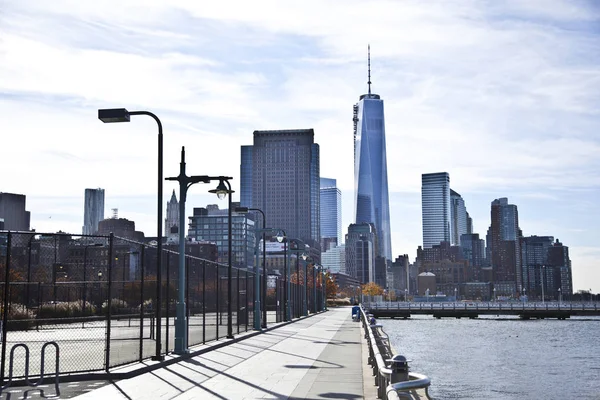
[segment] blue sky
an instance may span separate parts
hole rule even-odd
[[[490,223],[490,201],[503,196],[519,207],[520,225],[525,235],[553,235],[570,247],[575,289],[600,291],[600,211],[600,5],[594,1],[533,0],[529,1],[227,1],[218,2],[129,0],[93,2],[74,0],[19,0],[0,4],[0,110],[4,173],[0,181],[0,191],[27,194],[33,227],[40,231],[82,232],[84,188],[106,188],[106,216],[113,207],[148,235],[155,235],[156,126],[150,118],[137,117],[129,124],[104,125],[96,119],[97,108],[120,107],[151,110],[160,116],[165,129],[165,176],[177,176],[180,147],[186,146],[190,174],[226,174],[234,177],[234,189],[239,186],[239,145],[252,144],[252,132],[257,129],[313,128],[321,150],[321,176],[336,178],[343,194],[343,226],[353,222],[352,106],[366,90],[366,47],[371,43],[373,91],[385,100],[393,255],[409,254],[412,260],[421,241],[420,182],[421,173],[449,171],[452,188],[464,197],[476,231],[484,236]],[[216,201],[203,186],[190,189],[187,210]],[[165,200],[176,186],[165,183]]]

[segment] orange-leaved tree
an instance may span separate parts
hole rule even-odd
[[[331,276],[329,272],[326,272],[325,276],[326,288],[326,294],[327,298],[335,298],[337,293],[337,284],[335,283],[335,279]]]
[[[369,282],[369,283],[362,285],[362,293],[365,295],[373,296],[377,295],[381,295],[385,292],[384,291],[382,287],[373,282]]]

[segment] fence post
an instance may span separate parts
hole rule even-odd
[[[220,304],[219,300],[220,296],[220,269],[218,264],[216,264],[216,282],[215,280],[216,286],[216,325],[215,323],[216,329],[216,340],[218,340],[219,336],[219,326],[221,322],[220,319]]]
[[[105,369],[107,373],[109,371],[110,363],[110,351],[111,329],[111,317],[112,301],[111,297],[112,281],[113,254],[114,235],[111,231],[109,237],[109,250],[108,271],[107,308],[106,333]]]
[[[237,282],[236,286],[237,290],[237,311],[236,315],[237,331],[238,335],[240,332],[240,313],[241,309],[240,304],[240,271],[238,267],[237,269]]]
[[[6,349],[7,330],[8,312],[9,304],[8,289],[10,280],[9,276],[11,263],[11,245],[12,239],[10,230],[7,235],[7,239],[6,262],[4,288],[3,304],[2,327],[2,341],[1,362],[2,362],[0,374],[0,385],[3,385],[4,381],[5,373]]]
[[[144,263],[145,255],[145,247],[143,244],[141,247],[140,256],[141,260],[140,265],[140,311],[140,337],[139,350],[140,354],[139,359],[140,363],[143,359],[143,352],[144,330],[144,295],[145,273],[145,261]]]
[[[167,251],[166,256],[167,254],[167,260],[166,271],[167,275],[166,284],[166,333],[165,331],[166,341],[165,354],[169,354],[169,333],[170,301],[170,252]]]
[[[205,272],[206,268],[205,267],[206,262],[204,259],[202,262],[202,286],[203,284],[202,291],[202,303],[203,325],[203,341],[202,339],[203,344],[205,343],[206,339],[206,307],[205,309],[206,299],[205,295],[206,289],[206,276]]]

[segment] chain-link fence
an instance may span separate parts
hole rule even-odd
[[[0,232],[0,277],[2,359],[1,374],[2,383],[11,372],[14,378],[25,378],[27,366],[29,376],[39,376],[42,357],[42,346],[48,342],[56,342],[60,350],[60,373],[100,371],[174,351],[176,307],[179,287],[178,253],[164,248],[161,255],[161,284],[157,277],[158,254],[156,246],[117,237],[62,234],[41,234],[33,232]],[[195,345],[226,337],[228,333],[228,266],[187,254],[185,260],[188,346]],[[254,328],[255,280],[254,271],[232,268],[231,303],[233,334]],[[276,279],[275,288],[267,288],[267,297],[263,305],[273,318],[268,322],[283,321],[283,280]],[[54,349],[48,346],[44,374],[54,374]],[[25,343],[29,352],[28,367],[23,348],[14,347]],[[156,309],[159,287],[161,295],[160,309]],[[161,343],[157,350],[159,331]]]

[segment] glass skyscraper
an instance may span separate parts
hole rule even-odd
[[[324,178],[320,178],[320,226],[321,232],[322,252],[326,250],[342,243],[341,232],[341,192],[337,187],[335,179]]]
[[[465,203],[460,194],[451,189],[450,188],[451,208],[451,245],[461,246],[461,236],[468,233],[472,230],[472,222],[467,211]]]
[[[104,189],[97,188],[99,189],[85,189],[84,212],[84,223],[82,231],[83,235],[92,235],[97,233],[98,229],[98,223],[104,219],[105,195]]]
[[[384,109],[384,104],[379,95],[371,93],[370,70],[370,56],[369,58],[369,70],[368,93],[360,96],[360,100],[354,107],[354,146],[355,220],[355,224],[373,223],[377,232],[378,242],[377,255],[384,257],[391,264],[392,259],[388,185],[385,132]]]
[[[435,245],[439,245],[442,241],[451,242],[451,207],[450,184],[449,174],[447,172],[422,174],[422,215],[423,237],[423,248],[430,248]]]

